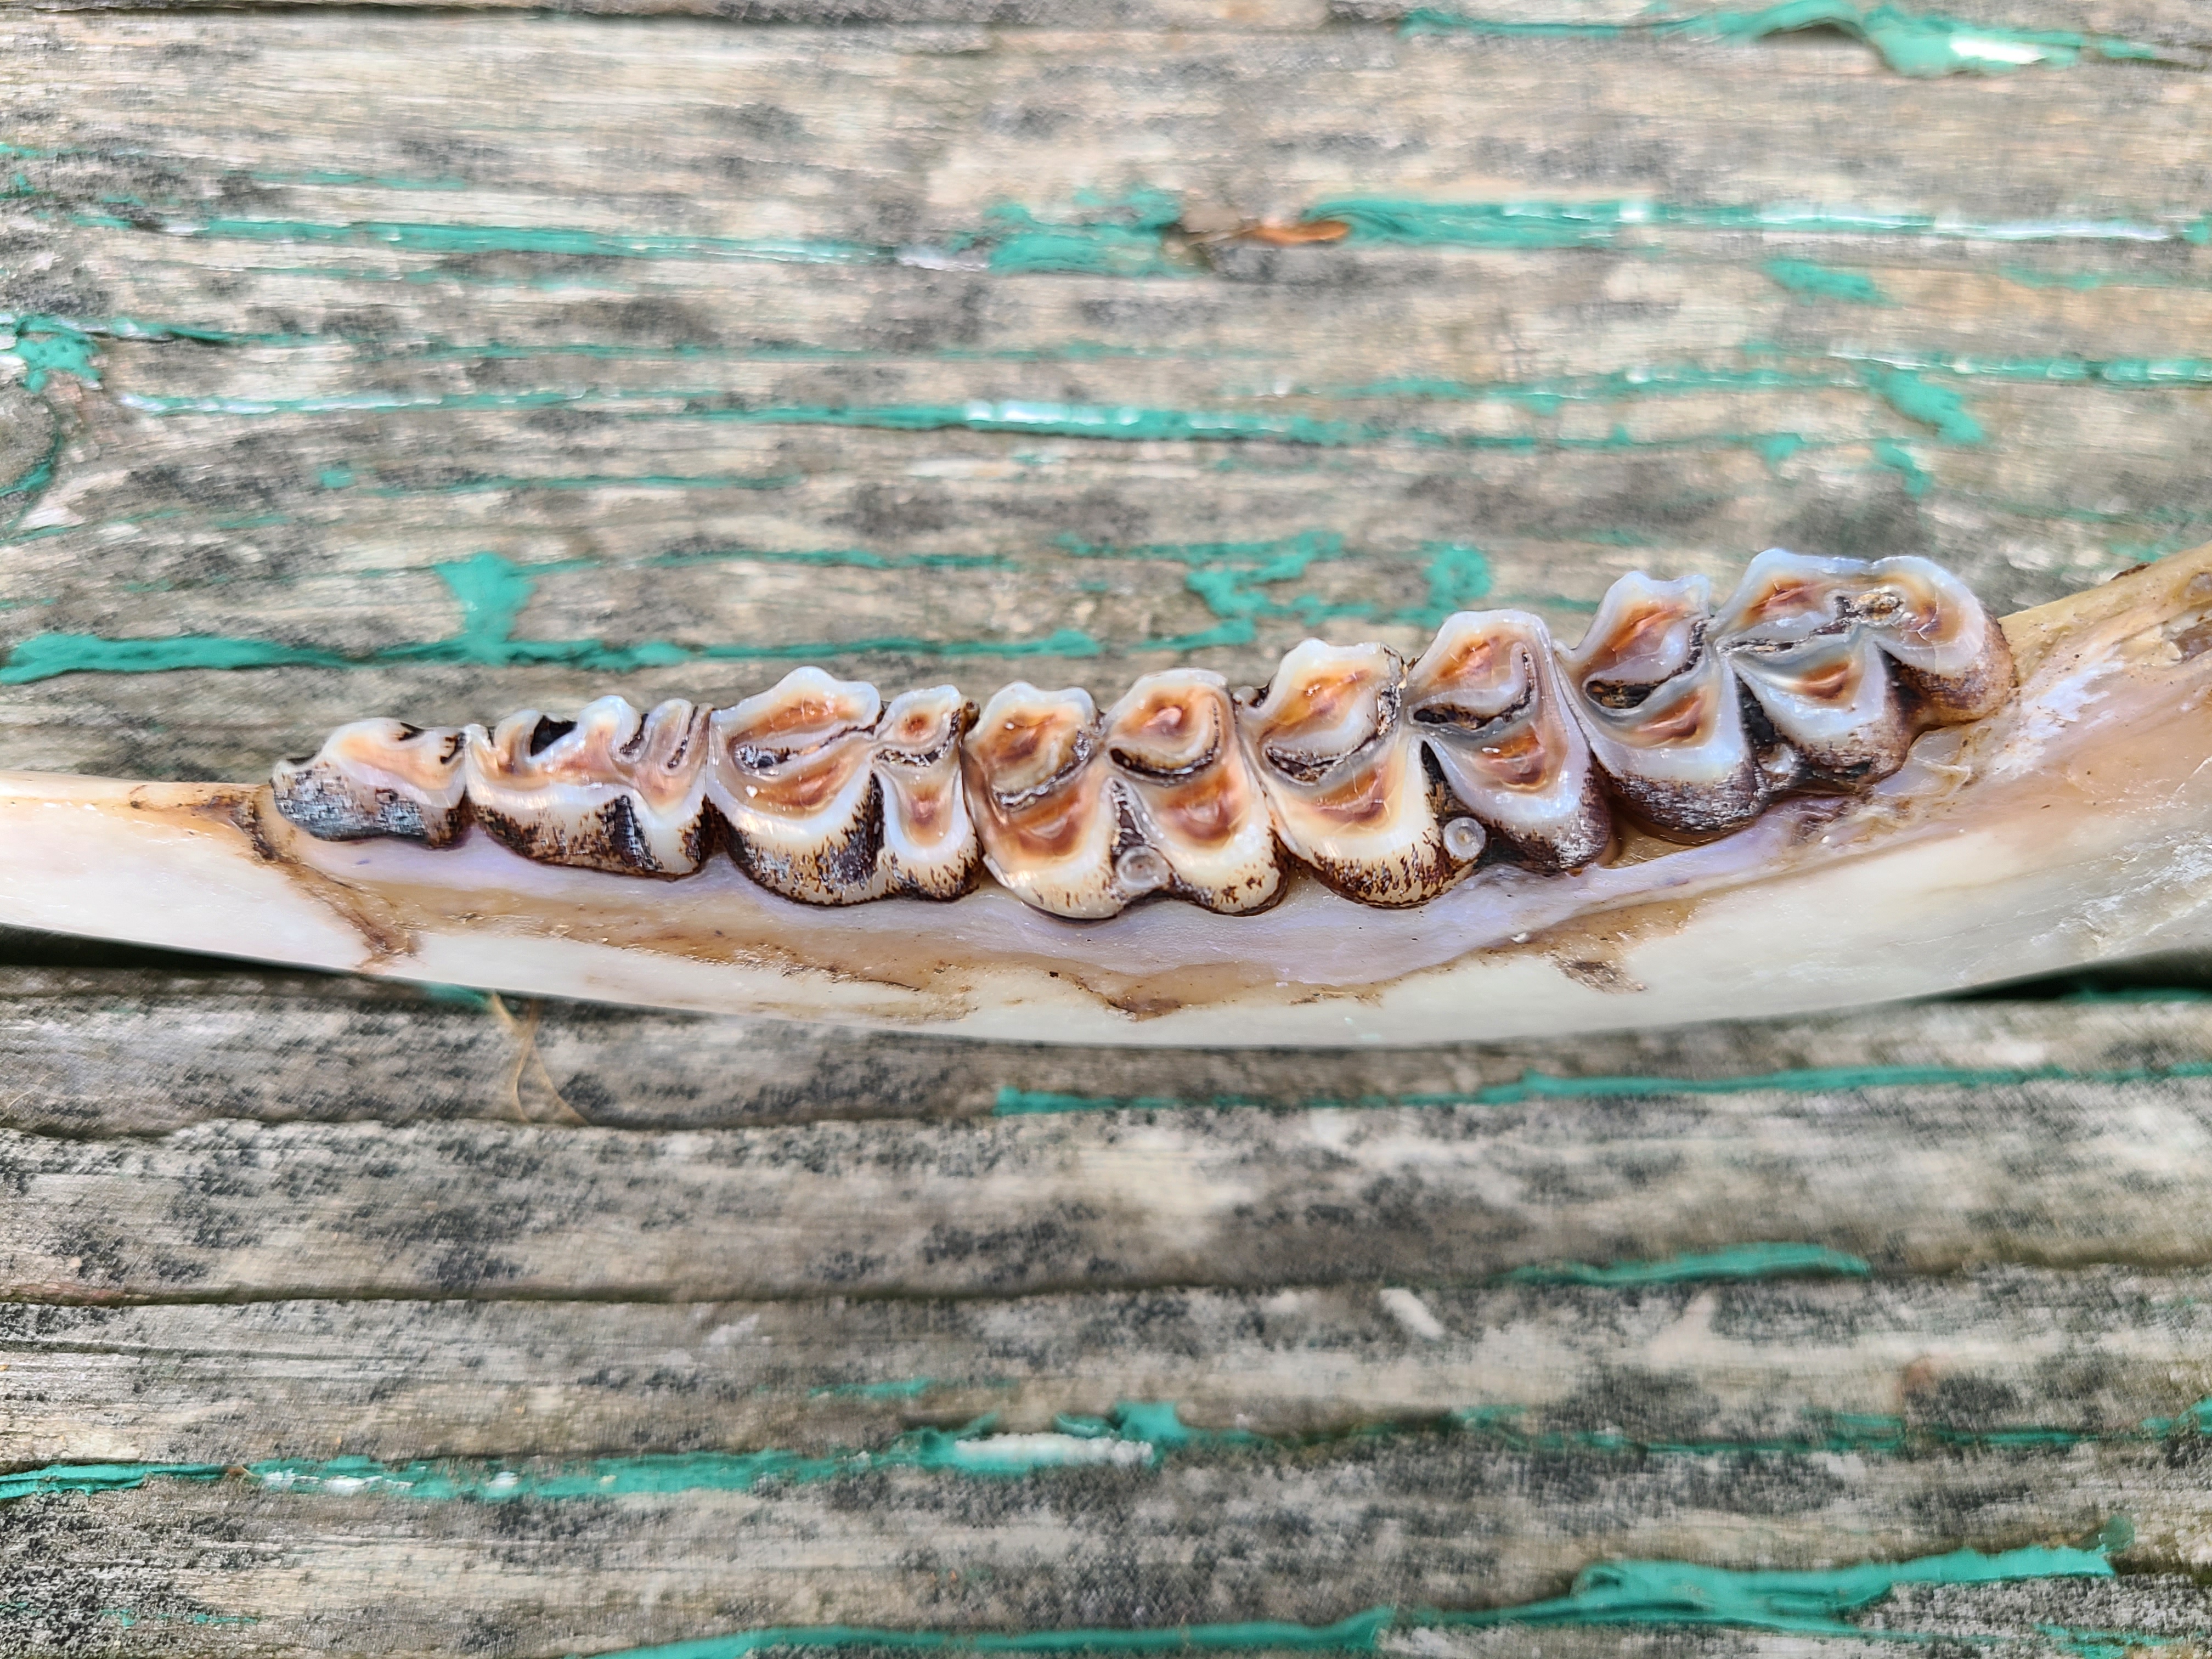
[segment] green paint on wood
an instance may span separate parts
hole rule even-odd
[[[1333,1625],[1319,1626],[1267,1621],[1120,1629],[967,1632],[839,1626],[773,1626],[597,1656],[597,1659],[740,1659],[765,1650],[870,1648],[988,1654],[1144,1654],[1190,1651],[1284,1651],[1372,1652],[1393,1617],[1393,1609],[1379,1607]]]
[[[1810,1276],[1866,1277],[1872,1267],[1862,1258],[1817,1245],[1796,1243],[1756,1243],[1714,1252],[1683,1255],[1659,1260],[1627,1261],[1601,1265],[1577,1263],[1523,1267],[1504,1275],[1505,1283],[1565,1284],[1620,1287],[1647,1285]]]
[[[568,228],[373,221],[337,222],[216,217],[197,222],[179,222],[161,227],[167,234],[284,244],[380,246],[414,252],[464,255],[502,252],[591,258],[757,260],[787,264],[872,264],[889,262],[893,252],[879,246],[831,240],[794,239],[750,239],[650,233],[611,232]],[[109,216],[80,215],[78,220],[100,228],[138,228]]]
[[[887,653],[929,657],[1096,656],[1103,647],[1079,629],[1061,629],[1040,640],[938,641],[898,636],[774,646],[736,643],[696,644],[652,640],[618,647],[594,639],[522,640],[513,634],[539,576],[587,564],[559,561],[526,568],[486,552],[432,567],[461,605],[461,626],[456,634],[434,641],[393,645],[352,657],[315,647],[236,637],[190,635],[140,641],[58,632],[37,634],[16,645],[0,668],[0,684],[26,684],[72,672],[136,672],[299,665],[339,668],[428,663],[456,663],[496,667],[552,664],[612,673],[698,661],[784,660],[848,653]]]
[[[1912,370],[1869,368],[1866,383],[1881,399],[1906,417],[1934,428],[1942,441],[1976,445],[1985,441],[1986,432],[1970,415],[1956,393],[1946,386],[1930,384]]]
[[[1042,220],[1018,205],[1001,205],[986,213],[986,229],[973,240],[988,245],[988,268],[996,273],[1063,272],[1126,276],[1188,276],[1203,275],[1206,268],[1194,258],[1171,256],[1164,235],[1179,223],[1182,210],[1179,198],[1167,191],[1139,190],[1117,200],[1079,204],[1078,214],[1066,220]]]
[[[1865,1563],[1845,1568],[1808,1571],[1745,1571],[1677,1562],[1632,1561],[1604,1563],[1584,1569],[1565,1597],[1480,1612],[1436,1614],[1434,1622],[1444,1626],[1705,1626],[1829,1634],[1866,1634],[1842,1615],[1872,1605],[1901,1585],[1972,1585],[2057,1577],[2112,1577],[2111,1564],[2101,1553],[2063,1547],[2031,1547],[1989,1554],[1966,1550],[1895,1563]]]
[[[1761,271],[1786,290],[1808,298],[1830,299],[1871,306],[1887,306],[1893,303],[1865,272],[1837,269],[1802,260],[1778,258],[1763,263]]]
[[[1016,1115],[1096,1110],[1146,1110],[1260,1109],[1316,1110],[1407,1108],[1436,1109],[1509,1106],[1549,1099],[1644,1098],[1768,1091],[1812,1094],[1897,1087],[2000,1088],[2047,1082],[2115,1085],[2212,1078],[2212,1061],[2185,1061],[2166,1066],[2091,1070],[2058,1067],[1983,1068],[1911,1066],[1795,1068],[1721,1078],[1602,1075],[1572,1077],[1526,1070],[1518,1079],[1458,1092],[1310,1098],[1292,1103],[1224,1095],[1197,1099],[1166,1096],[1102,1097],[1001,1086],[994,1098],[994,1115]]]
[[[1332,447],[1377,441],[1391,434],[1364,423],[1321,420],[1302,416],[1048,402],[974,400],[957,404],[830,405],[701,406],[686,412],[701,418],[750,425],[816,425],[914,432],[955,429],[1136,441],[1239,441],[1261,440]]]
[[[2020,29],[1978,24],[1887,4],[1865,7],[1846,0],[1787,0],[1755,10],[1719,10],[1684,17],[1662,17],[1626,24],[1502,21],[1420,7],[1407,14],[1401,27],[1408,33],[1470,33],[1611,40],[1628,34],[1750,42],[1816,27],[1835,29],[1873,48],[1892,70],[1911,77],[1934,77],[1961,73],[2002,74],[2032,66],[2069,68],[2088,55],[2120,61],[2167,61],[2168,54],[2149,43],[2065,30]]]
[[[603,1655],[599,1659],[739,1659],[769,1648],[877,1648],[985,1653],[1146,1653],[1188,1650],[1374,1652],[1385,1632],[1518,1625],[1541,1626],[1706,1626],[1850,1636],[1870,1633],[1844,1616],[1877,1603],[1899,1586],[1990,1584],[2057,1577],[2110,1577],[2113,1569],[2100,1551],[2032,1547],[1990,1554],[1967,1550],[1902,1561],[1805,1571],[1744,1571],[1669,1561],[1612,1561],[1584,1569],[1565,1596],[1516,1606],[1462,1613],[1378,1607],[1330,1626],[1245,1622],[1156,1628],[974,1632],[828,1626],[768,1627]]]
[[[1916,501],[1924,498],[1935,483],[1933,476],[1922,468],[1908,449],[1901,443],[1888,440],[1878,440],[1870,446],[1870,454],[1877,466],[1897,473],[1901,479],[1907,495]]]
[[[1987,242],[2198,242],[2212,237],[2212,215],[2141,221],[2064,219],[1978,222],[1825,204],[1679,204],[1644,198],[1564,201],[1534,198],[1461,202],[1358,196],[1326,200],[1307,210],[1304,222],[1336,221],[1347,224],[1352,244],[1530,248],[1617,246],[1628,233],[1783,231],[1900,236],[1917,240]]]
[[[1156,1462],[1158,1449],[1132,1431],[1141,1425],[1180,1429],[1172,1407],[1127,1407],[1098,1434],[988,1435],[988,1419],[957,1431],[918,1429],[873,1449],[805,1454],[781,1450],[651,1455],[542,1465],[459,1459],[391,1463],[359,1456],[317,1460],[277,1459],[239,1465],[149,1462],[52,1465],[0,1476],[0,1502],[61,1493],[95,1494],[136,1489],[155,1479],[204,1482],[234,1477],[260,1490],[342,1498],[391,1498],[435,1502],[542,1501],[705,1492],[747,1492],[771,1483],[805,1484],[890,1469],[1008,1478],[1059,1468]],[[1227,1443],[1184,1430],[1176,1447]]]
[[[1429,586],[1426,605],[1394,614],[1390,620],[1418,623],[1431,628],[1440,625],[1452,612],[1470,608],[1490,593],[1493,577],[1483,551],[1470,544],[1453,543],[1425,544],[1423,550],[1431,555],[1424,571]]]
[[[25,389],[36,392],[43,390],[55,373],[67,374],[88,386],[99,386],[95,342],[86,331],[58,318],[32,313],[6,319],[14,334],[12,343],[0,350],[0,354],[15,358],[23,365]]]

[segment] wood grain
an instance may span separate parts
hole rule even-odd
[[[1526,605],[1569,635],[1621,572],[1732,574],[1759,546],[1941,556],[2002,609],[2048,599],[2207,536],[2209,29],[2184,0],[1961,0],[1929,27],[2047,54],[2016,73],[1905,74],[1894,35],[1691,21],[1625,0],[1496,0],[1449,20],[1379,0],[595,0],[582,7],[9,8],[0,55],[0,763],[149,777],[250,776],[363,713],[455,720],[623,692],[729,698],[807,660],[893,684],[1082,683],[1102,691],[1186,659],[1253,682],[1304,635],[1413,645],[1455,605]],[[2205,1636],[2209,1004],[2182,998],[1980,1002],[1578,1042],[1301,1056],[988,1048],[556,1006],[59,950],[10,938],[0,984],[0,1649],[33,1655],[581,1655],[817,1621],[952,1632],[1161,1632],[1261,1651],[1254,1618],[1325,1625],[1387,1604],[1395,1624],[1325,1638],[1413,1656],[2002,1650],[2103,1659]],[[1721,1579],[1722,1626],[1646,1607],[1625,1625],[1436,1626],[1419,1608],[1529,1607],[1608,1560],[1828,1571],[1968,1548],[2120,1574],[1876,1586],[1811,1623]]]

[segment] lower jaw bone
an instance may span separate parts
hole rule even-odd
[[[442,851],[396,839],[317,840],[277,815],[266,788],[0,774],[0,923],[265,960],[542,994],[1017,1039],[1170,1045],[1436,1042],[1778,1014],[1868,1004],[2212,943],[2212,547],[2005,620],[2021,690],[1990,716],[1920,737],[1900,770],[1856,797],[1791,797],[1727,838],[1680,848],[1639,841],[1613,861],[1563,873],[1488,865],[1419,907],[1395,911],[1353,902],[1294,870],[1273,908],[1245,916],[1158,902],[1087,923],[1044,915],[994,884],[946,903],[898,897],[843,908],[813,908],[769,894],[722,860],[677,883],[532,863],[473,829]]]

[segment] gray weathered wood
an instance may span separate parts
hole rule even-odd
[[[1404,32],[1391,0],[592,0],[595,18],[467,7],[0,11],[0,302],[16,330],[0,358],[0,761],[145,776],[249,775],[358,713],[477,718],[600,692],[728,697],[807,657],[885,681],[1125,683],[1181,659],[1252,680],[1306,632],[1412,645],[1452,605],[1528,604],[1569,634],[1622,570],[1730,574],[1759,545],[1940,556],[2009,608],[2212,535],[2202,462],[2212,396],[2204,9],[2177,0],[1957,0],[1978,27],[2120,36],[2147,58],[1911,79],[1862,40],[1664,33],[1640,0],[1496,0],[1466,13],[1565,33]],[[1748,1569],[2100,1540],[2127,1577],[1906,1588],[1850,1616],[1898,1644],[1803,1632],[1395,1629],[1401,1656],[1927,1653],[1927,1636],[2083,1659],[2204,1633],[2205,1164],[2212,1004],[1982,1003],[1580,1043],[1302,1057],[1000,1049],[465,998],[271,974],[117,966],[0,970],[0,1466],[459,1457],[459,1477],[669,1453],[854,1452],[992,1413],[1004,1433],[1150,1401],[1285,1443],[1008,1478],[903,1468],[730,1490],[443,1502],[156,1478],[131,1492],[52,1492],[0,1508],[0,1650],[48,1654],[582,1654],[800,1620],[1046,1632],[1527,1601],[1613,1554]],[[1524,204],[1460,244],[1376,234],[1448,203]],[[1380,204],[1336,242],[1243,237],[1352,198]],[[1837,1277],[1755,1279],[1760,1243],[1827,1246]],[[1502,1282],[1510,1268],[1650,1263],[1597,1284]],[[1143,439],[1081,435],[1126,408]]]

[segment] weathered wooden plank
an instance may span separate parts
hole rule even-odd
[[[2079,1001],[1986,1001],[1911,1006],[1777,1024],[1729,1024],[1537,1042],[1362,1053],[1101,1050],[963,1042],[558,1003],[494,1006],[479,994],[255,969],[193,974],[54,968],[0,969],[0,1060],[9,1080],[0,1125],[31,1134],[85,1138],[157,1134],[213,1120],[402,1122],[466,1118],[566,1121],[636,1130],[886,1118],[961,1118],[1096,1107],[1481,1103],[1489,1095],[1583,1093],[1592,1103],[1686,1090],[1835,1095],[1931,1086],[1993,1087],[2030,1079],[2113,1085],[2212,1063],[2212,1006],[2185,993]]]
[[[1525,1266],[1725,1249],[1748,1240],[1806,1240],[1903,1271],[1943,1271],[1976,1261],[2198,1265],[2212,1259],[2211,1225],[2189,1196],[2208,1177],[2212,1083],[2179,1078],[2129,1083],[2039,1080],[1890,1093],[1822,1089],[1635,1099],[1513,1098],[1482,1106],[1075,1114],[952,1124],[837,1122],[662,1133],[497,1122],[202,1124],[149,1140],[59,1140],[10,1132],[0,1139],[0,1171],[17,1200],[0,1222],[0,1287],[33,1301],[437,1295],[708,1299],[823,1293],[1003,1294],[1073,1285],[1464,1282]]]
[[[6,303],[118,336],[26,331],[11,414],[22,478],[63,446],[17,526],[0,636],[191,637],[166,659],[189,666],[412,651],[407,662],[165,680],[80,675],[12,689],[0,709],[17,763],[161,775],[246,774],[365,707],[453,718],[580,698],[619,676],[639,695],[750,690],[798,652],[890,679],[1028,672],[1114,690],[1141,670],[1186,655],[1249,679],[1309,629],[1413,641],[1440,607],[1485,597],[1544,607],[1565,628],[1626,567],[1728,570],[1759,543],[1939,553],[2008,605],[2078,585],[2212,522],[2194,456],[2203,403],[2187,357],[2211,278],[2190,229],[2203,80],[2124,63],[1931,85],[1871,70],[1860,49],[1486,37],[766,30],[548,20],[452,20],[427,61],[408,21],[334,15],[262,18],[215,38],[198,20],[15,16],[9,25],[19,167]],[[890,425],[974,403],[1245,421],[1261,441],[1106,441],[1058,429],[860,429],[810,422],[874,409]],[[1335,195],[1383,203],[1343,245],[1271,248],[1206,240],[1240,217],[1295,216]],[[234,96],[210,101],[159,64],[218,52]],[[62,641],[11,663],[9,679],[115,661]],[[1435,200],[1537,204],[1516,220],[1424,220]],[[492,554],[467,592],[433,569]],[[657,119],[641,144],[635,92],[651,83]],[[570,642],[535,665],[514,641]]]
[[[1172,1402],[1193,1428],[1287,1437],[1353,1435],[1380,1425],[1436,1434],[1457,1419],[1492,1443],[1621,1457],[1656,1445],[1921,1455],[2004,1437],[2051,1447],[2146,1435],[2145,1423],[2187,1424],[2212,1387],[2203,1278],[2112,1270],[1986,1269],[1955,1279],[1668,1279],[1679,1264],[1621,1284],[1096,1292],[991,1300],[752,1303],[286,1302],[117,1308],[11,1307],[0,1316],[0,1463],[252,1463],[270,1458],[578,1456],[781,1448],[810,1455],[885,1443],[917,1425],[951,1428],[988,1417],[996,1432],[1043,1433],[1064,1414],[1106,1418],[1124,1401]]]
[[[2063,1454],[1990,1450],[1927,1460],[1789,1460],[1752,1455],[1569,1460],[1448,1439],[1375,1441],[1333,1455],[1179,1456],[1162,1466],[1067,1468],[1010,1480],[891,1469],[730,1491],[489,1502],[259,1489],[253,1477],[215,1484],[158,1480],[137,1492],[24,1499],[15,1510],[73,1538],[66,1582],[12,1529],[0,1539],[6,1622],[15,1628],[118,1607],[137,1620],[108,1651],[173,1652],[175,1623],[224,1620],[223,1651],[434,1653],[453,1638],[451,1602],[394,1592],[402,1583],[470,1586],[469,1616],[497,1636],[483,1645],[518,1654],[599,1651],[764,1624],[1033,1630],[1219,1624],[1260,1619],[1325,1626],[1379,1604],[1415,1608],[1513,1606],[1560,1593],[1559,1560],[1705,1559],[1747,1566],[1814,1568],[1932,1554],[1955,1540],[2094,1535],[2122,1502],[2159,1537],[2120,1557],[2155,1571],[2172,1534],[2202,1529],[2207,1505],[2194,1468],[2156,1448]],[[2167,1587],[2166,1622],[2212,1614],[2200,1587]],[[1930,1607],[1937,1631],[2004,1614],[1969,1599],[1966,1613]]]

